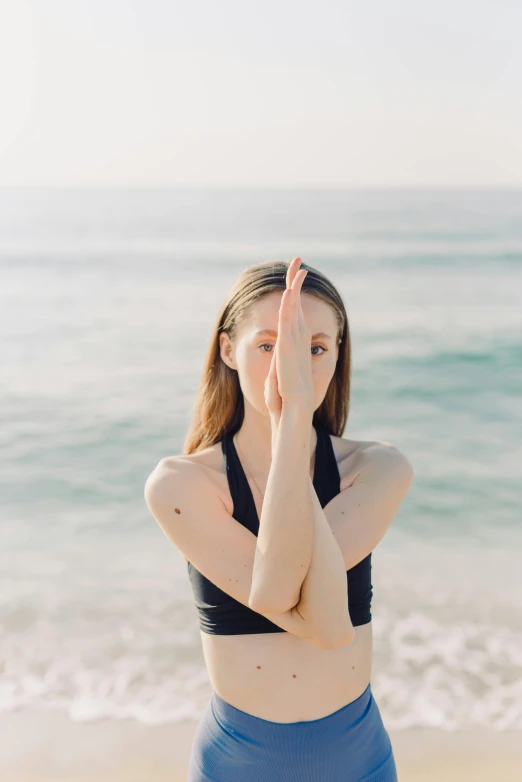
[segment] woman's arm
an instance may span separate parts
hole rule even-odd
[[[325,517],[309,474],[310,455],[309,434],[313,415],[303,415],[284,407],[280,420],[272,419],[273,447],[273,458],[258,537],[262,546],[267,545],[264,574],[266,581],[256,581],[258,606],[263,606],[266,611],[283,612],[293,608],[312,629],[310,637],[318,640],[322,648],[335,648],[349,643],[356,636],[349,618],[346,573],[342,553]],[[301,567],[303,560],[299,560],[299,543],[303,542],[308,523],[311,529],[311,550],[306,567]],[[293,529],[280,523],[284,517],[295,521]],[[272,505],[267,505],[269,486],[273,488]],[[301,451],[307,453],[306,460],[294,460]],[[268,521],[264,529],[268,544],[261,537],[262,523]],[[269,588],[272,601],[270,605],[263,589]],[[287,490],[281,494],[277,494],[280,481]],[[289,578],[290,571],[295,574],[296,581],[291,585]],[[288,532],[285,552],[282,531]],[[275,554],[281,564],[277,566],[275,558],[269,556],[268,552]],[[278,504],[273,501],[278,495],[284,501]],[[277,508],[276,513],[268,514],[268,508]],[[284,603],[284,595],[290,595],[290,600]],[[298,432],[307,432],[300,440]],[[298,449],[293,457],[291,448]],[[290,480],[287,475],[293,475],[294,481]]]
[[[337,638],[335,646],[344,646],[355,638],[355,632],[349,616],[346,571],[343,554],[318,498],[312,479],[308,475],[308,485],[313,507],[313,544],[311,561],[301,586],[300,599],[294,610],[308,623],[314,626],[315,633],[314,638]],[[274,449],[280,417],[272,416],[272,441]]]
[[[283,612],[297,605],[302,583],[311,563],[313,543],[313,506],[308,488],[310,461],[310,436],[313,412],[295,405],[285,405],[282,410],[279,422],[272,418],[273,436],[273,452],[258,532],[249,605],[260,612]]]
[[[349,613],[346,569],[342,552],[325,515],[309,475],[308,488],[312,500],[314,527],[314,541],[311,562],[302,584],[299,602],[295,608],[305,620],[314,626],[316,638],[334,638],[336,647],[349,644],[356,637]]]
[[[310,480],[310,489],[313,495],[316,521],[312,562],[303,582],[300,601],[296,609],[305,618],[322,616],[322,625],[315,624],[317,637],[324,635],[331,638],[336,621],[342,628],[344,616],[349,624],[344,641],[338,642],[339,646],[349,643],[355,636],[353,626],[348,616],[346,571],[352,568],[375,548],[392,522],[413,478],[413,469],[408,459],[393,444],[376,441],[363,449],[354,468],[356,474],[351,484],[332,499],[323,510],[321,506],[313,485]],[[333,574],[328,572],[332,566],[343,571],[343,587],[340,593],[327,583],[333,580]],[[327,556],[329,564],[328,568],[320,567]]]

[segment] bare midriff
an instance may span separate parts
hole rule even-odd
[[[325,650],[315,646],[288,632],[234,635],[215,635],[201,632],[203,652],[211,685],[220,697],[237,708],[255,716],[275,722],[292,722],[314,720],[331,714],[354,700],[365,691],[371,677],[372,643],[372,621],[364,625],[355,626],[355,638],[348,646]]]

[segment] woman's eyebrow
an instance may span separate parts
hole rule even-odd
[[[255,336],[268,335],[275,337],[277,337],[277,332],[271,329],[262,329],[255,332]],[[332,339],[331,336],[323,332],[319,332],[313,335],[312,339],[320,338],[327,339]]]

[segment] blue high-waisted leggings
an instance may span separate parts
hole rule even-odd
[[[286,723],[273,722],[254,716],[235,707],[224,700],[214,691],[196,729],[190,760],[188,782],[397,782],[397,772],[390,737],[384,725],[369,683],[363,693],[349,704],[327,716],[315,720]]]

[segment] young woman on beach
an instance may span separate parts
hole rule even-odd
[[[199,618],[203,651],[213,692],[196,730],[190,759],[189,782],[395,782],[397,774],[391,742],[372,694],[371,553],[387,531],[412,481],[413,471],[408,458],[389,442],[352,440],[342,437],[348,416],[351,368],[350,338],[346,311],[338,291],[322,273],[295,258],[290,262],[266,262],[247,268],[234,285],[218,317],[206,359],[203,377],[183,454],[163,458],[145,483],[145,499],[153,515],[186,560]]]

